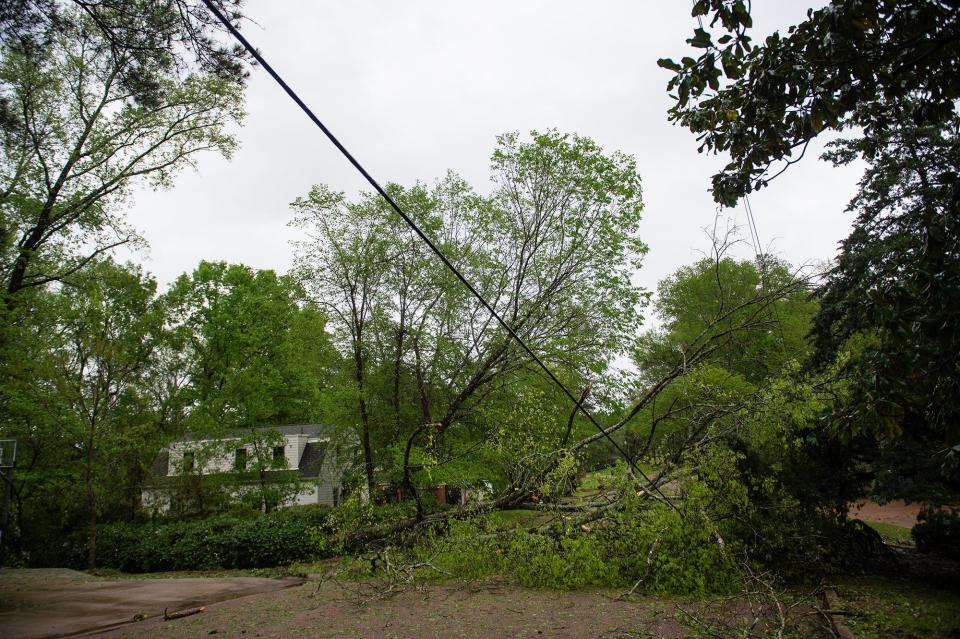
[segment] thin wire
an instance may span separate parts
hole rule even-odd
[[[393,209],[428,246],[443,263],[487,310],[530,357],[565,394],[575,406],[604,436],[617,451],[644,480],[669,504],[679,513],[679,509],[672,503],[623,449],[572,393],[541,360],[524,341],[470,283],[421,229],[334,135],[262,56],[210,0],[203,0],[206,6],[251,55],[270,75],[299,107],[378,193],[382,196]]]
[[[751,228],[751,236],[755,239],[757,248],[755,249],[757,264],[761,279],[761,284],[766,290],[766,273],[767,265],[766,254],[760,251],[760,237],[756,225],[755,218],[748,195],[744,194],[743,198],[748,218],[748,223]],[[778,329],[779,339],[781,350],[786,356],[786,343],[782,320],[781,319],[775,303],[770,305],[773,316]]]
[[[751,237],[751,241],[754,245],[757,266],[761,279],[761,284],[766,290],[766,264],[765,255],[761,251],[761,242],[759,234],[748,195],[744,193],[743,198],[747,215],[748,226]],[[770,305],[779,331],[781,349],[786,353],[785,337],[782,322],[777,311],[775,303]],[[704,24],[700,15],[695,15],[700,31],[704,30]],[[696,0],[693,0],[694,9],[696,9]]]

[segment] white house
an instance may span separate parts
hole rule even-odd
[[[219,437],[195,437],[189,434],[161,450],[151,466],[151,478],[142,492],[142,500],[145,507],[163,512],[169,509],[171,496],[170,484],[178,475],[198,472],[204,475],[242,470],[255,455],[251,435],[271,435],[272,469],[298,470],[300,491],[294,500],[282,505],[313,504],[339,505],[343,496],[343,481],[348,459],[334,442],[332,427],[318,424],[291,424],[266,427]],[[240,494],[248,487],[238,483],[234,492]]]

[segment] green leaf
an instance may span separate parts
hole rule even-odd
[[[669,58],[662,58],[657,60],[657,64],[659,67],[667,69],[676,72],[680,72],[682,69],[682,67],[671,59]]]

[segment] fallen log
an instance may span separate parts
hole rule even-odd
[[[194,608],[168,614],[166,607],[164,610],[163,618],[165,621],[178,619],[197,614],[206,611],[206,606],[202,607]]]
[[[855,639],[855,636],[848,626],[839,618],[841,614],[838,610],[840,608],[837,595],[831,588],[825,588],[822,593],[822,598],[825,609],[820,612],[825,615],[829,621],[832,631],[838,639]]]

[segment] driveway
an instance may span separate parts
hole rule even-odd
[[[243,577],[153,579],[126,579],[116,580],[95,578],[78,572],[61,569],[1,569],[0,574],[0,635],[6,639],[36,639],[74,635],[114,627],[140,618],[161,617],[166,608],[170,613],[249,595],[274,591],[301,584],[304,580]]]

